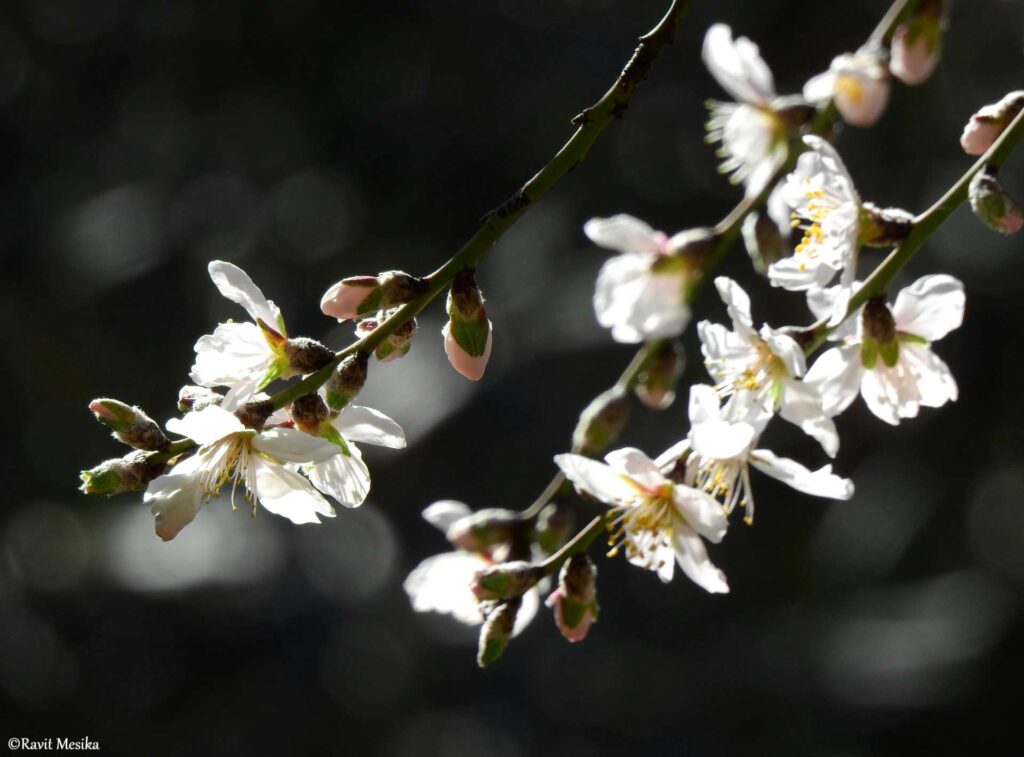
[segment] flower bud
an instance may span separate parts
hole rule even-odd
[[[513,632],[516,616],[522,604],[522,599],[516,598],[496,603],[490,608],[480,632],[477,660],[479,667],[487,667],[498,659],[504,651]]]
[[[912,86],[924,83],[935,69],[939,58],[941,37],[938,23],[909,22],[899,24],[892,37],[889,68],[891,73],[906,84]]]
[[[1021,229],[1024,222],[1021,209],[1002,187],[994,171],[987,167],[975,174],[970,183],[968,194],[971,206],[976,216],[992,229],[1004,234],[1016,233]]]
[[[577,642],[583,640],[587,634],[591,625],[596,621],[599,610],[596,600],[596,568],[585,552],[578,552],[570,557],[563,565],[559,577],[559,585],[546,601],[547,606],[554,608],[555,622],[561,634],[570,642]]]
[[[442,330],[446,355],[457,372],[474,381],[482,379],[492,349],[492,323],[488,320],[481,295],[472,271],[466,270],[456,275],[448,295],[447,308],[449,319]]]
[[[768,269],[770,265],[792,254],[792,247],[784,237],[779,225],[768,214],[754,211],[750,213],[744,221],[741,227],[742,236],[753,266],[758,273],[764,275]]]
[[[91,401],[89,408],[95,415],[96,419],[113,430],[115,438],[125,444],[140,450],[157,451],[166,449],[171,443],[157,424],[138,407],[133,407],[114,399],[101,398]]]
[[[417,330],[417,323],[415,318],[411,318],[399,326],[380,343],[374,351],[375,357],[382,362],[387,362],[403,356],[410,351],[412,339]],[[379,312],[375,317],[361,320],[356,326],[356,334],[359,339],[365,338],[385,320],[394,314],[395,310]]]
[[[285,343],[283,349],[290,370],[295,373],[302,374],[310,374],[320,369],[332,361],[335,356],[334,352],[316,340],[302,337],[288,339]]]
[[[552,503],[545,507],[538,516],[532,538],[543,552],[550,554],[555,552],[567,539],[574,522],[573,512],[571,508]]]
[[[855,54],[842,54],[833,60],[829,71],[823,78],[815,77],[828,85],[835,106],[846,123],[858,127],[869,127],[879,120],[888,102],[890,88],[889,73],[876,52],[862,51]],[[804,89],[811,99],[818,99],[810,95],[808,89],[814,89],[815,78]]]
[[[593,456],[608,448],[616,439],[627,419],[629,410],[627,394],[620,387],[614,387],[597,396],[581,414],[573,435],[573,450],[584,455]]]
[[[316,392],[300,397],[293,402],[290,409],[290,414],[296,428],[309,434],[318,435],[322,423],[329,418],[330,414],[328,407]]]
[[[122,458],[110,459],[90,470],[81,472],[80,477],[82,484],[79,489],[86,494],[104,494],[109,496],[125,492],[145,490],[148,483],[163,473],[167,466],[166,461],[153,462],[148,459],[150,456],[138,450]]]
[[[217,405],[223,400],[224,396],[208,388],[199,386],[187,385],[180,389],[178,397],[178,409],[182,412],[192,412],[197,411],[209,406]]]
[[[897,245],[903,241],[913,228],[913,215],[904,210],[896,208],[880,208],[870,202],[866,202],[861,205],[860,222],[860,241],[864,246],[879,247],[891,247]]]
[[[324,387],[327,403],[331,410],[336,412],[341,410],[358,395],[366,381],[368,370],[368,353],[360,351],[343,359]]]
[[[679,340],[665,340],[656,344],[654,352],[648,359],[638,378],[634,390],[637,396],[647,407],[657,410],[667,409],[673,403],[677,384],[682,375],[685,364],[683,348]]]
[[[321,299],[321,309],[325,314],[336,318],[340,321],[354,319],[372,312],[408,302],[426,291],[428,286],[425,280],[400,271],[388,271],[375,276],[357,276],[344,279],[331,286]]]
[[[1015,91],[1004,96],[999,102],[985,106],[972,115],[961,136],[961,145],[968,155],[979,156],[987,151],[1024,106],[1024,91]]]
[[[498,545],[511,541],[517,529],[523,525],[523,521],[512,511],[501,509],[483,509],[458,519],[447,528],[445,538],[456,548],[470,552],[485,553]]]
[[[243,425],[250,429],[261,430],[266,422],[275,410],[273,403],[269,400],[259,400],[245,403],[235,410],[234,415],[241,421]]]
[[[519,597],[534,586],[544,575],[543,568],[524,561],[512,561],[490,566],[475,573],[470,588],[479,600],[509,599]]]
[[[879,355],[887,367],[894,367],[898,361],[899,345],[894,317],[883,297],[876,297],[869,300],[864,307],[861,315],[863,331],[861,358],[863,366],[868,369],[875,369]]]

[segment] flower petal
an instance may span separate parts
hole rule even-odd
[[[862,364],[860,344],[829,349],[819,357],[805,375],[803,379],[804,384],[811,386],[821,398],[822,408],[826,415],[833,417],[843,412],[857,396],[865,370]]]
[[[487,561],[473,554],[464,552],[451,552],[432,556],[422,561],[407,578],[403,586],[416,612],[436,612],[450,615],[460,622],[471,625],[477,625],[483,622],[478,602],[470,587],[475,573],[488,565]]]
[[[274,428],[266,430],[255,436],[251,443],[253,447],[278,461],[298,464],[323,462],[341,454],[340,448],[324,439],[292,428]]]
[[[168,431],[190,438],[199,445],[207,445],[219,440],[233,433],[245,432],[246,428],[236,416],[219,406],[209,406],[196,412],[187,413],[183,418],[171,418],[165,425]]]
[[[785,380],[783,384],[783,391],[779,414],[785,420],[798,426],[807,434],[820,443],[823,448],[830,457],[835,457],[839,447],[839,439],[837,430],[833,421],[823,410],[822,401],[816,385],[794,380]]]
[[[450,525],[456,521],[471,514],[472,510],[464,503],[453,500],[443,500],[434,503],[425,508],[421,515],[426,521],[443,532],[446,532]]]
[[[739,101],[767,105],[775,96],[774,81],[770,70],[759,54],[759,47],[744,36],[733,40],[731,30],[727,25],[718,23],[711,26],[705,36],[702,51],[702,58],[710,73],[723,88]]]
[[[811,471],[802,465],[790,459],[778,457],[767,449],[757,449],[752,452],[749,459],[754,467],[799,491],[810,495],[842,500],[848,500],[853,496],[854,488],[852,481],[838,476],[831,472],[831,465],[827,465],[816,471]]]
[[[353,444],[349,444],[350,455],[336,454],[327,461],[318,463],[305,469],[311,483],[320,491],[332,497],[345,507],[350,508],[359,506],[364,502],[370,490],[371,483],[370,474],[358,448]]]
[[[261,320],[269,327],[279,329],[284,337],[283,325],[279,309],[263,295],[261,291],[241,268],[225,261],[211,261],[208,267],[209,274],[213,282],[223,296],[242,306],[254,321]]]
[[[683,572],[696,584],[710,593],[728,593],[729,589],[724,573],[713,565],[707,554],[706,548],[700,536],[683,524],[677,524],[673,531],[673,535],[675,558]]]
[[[726,306],[735,332],[745,339],[750,340],[756,338],[756,333],[753,327],[750,299],[746,292],[733,280],[727,277],[721,276],[716,278],[714,282],[721,299]]]
[[[659,249],[659,238],[654,229],[644,222],[628,214],[621,214],[608,218],[593,218],[584,225],[584,232],[589,239],[599,246],[625,253],[656,253]]]
[[[680,516],[686,521],[687,525],[701,535],[714,543],[720,542],[725,535],[728,525],[728,517],[722,505],[707,493],[685,485],[676,485],[673,489],[673,503]]]
[[[637,493],[636,489],[625,480],[623,476],[605,464],[577,454],[561,454],[555,456],[554,460],[569,480],[582,490],[601,501],[613,505],[622,505],[634,499]]]
[[[614,471],[627,476],[646,488],[654,489],[668,483],[654,462],[644,453],[638,449],[632,448],[625,448],[609,452],[605,457],[605,461]]]
[[[922,277],[899,292],[892,310],[897,329],[901,332],[912,334],[932,342],[940,339],[962,324],[965,306],[965,296],[962,282],[951,276],[943,274],[936,274]]]
[[[318,516],[335,517],[334,508],[322,497],[304,477],[278,464],[253,456],[250,464],[255,475],[256,487],[255,495],[263,507],[270,512],[284,517],[296,524],[320,523]]]
[[[398,423],[383,413],[372,408],[348,404],[331,424],[348,440],[396,449],[404,448],[406,444],[405,433]]]
[[[198,474],[202,463],[198,456],[193,456],[176,465],[172,470],[154,479],[149,485],[143,497],[143,502],[149,504],[151,511],[155,516],[155,533],[165,541],[171,540],[194,518],[202,503],[203,492]]]

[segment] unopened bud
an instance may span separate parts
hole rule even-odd
[[[311,393],[297,399],[291,404],[290,414],[297,429],[313,435],[318,435],[321,424],[329,417],[330,413],[327,406],[317,393]]]
[[[779,226],[768,214],[755,211],[749,214],[742,224],[741,230],[744,241],[753,266],[758,273],[764,275],[772,264],[791,254],[791,247],[784,237]]]
[[[487,667],[498,659],[504,651],[512,634],[515,624],[515,620],[522,603],[522,599],[516,598],[496,603],[490,608],[480,632],[477,662],[480,667]]]
[[[206,387],[187,385],[180,389],[178,397],[178,409],[182,412],[195,412],[209,406],[217,405],[223,400],[224,396]]]
[[[343,359],[325,385],[326,401],[331,410],[336,412],[341,410],[358,395],[365,383],[368,371],[368,353],[360,351]]]
[[[986,152],[1024,107],[1024,91],[1015,91],[1008,94],[996,103],[984,106],[973,115],[965,127],[961,139],[961,145],[968,155],[979,156]]]
[[[442,329],[445,351],[450,362],[457,372],[474,381],[482,378],[491,353],[492,343],[492,323],[488,320],[482,297],[471,270],[461,272],[455,276],[447,300],[447,309],[449,320]]]
[[[597,396],[582,413],[573,435],[573,450],[584,455],[593,456],[608,448],[615,440],[626,422],[629,410],[628,399],[624,390],[618,387],[614,387]]]
[[[518,528],[524,523],[514,512],[502,509],[483,509],[454,521],[447,529],[445,535],[448,542],[459,549],[471,552],[484,553],[499,545],[510,541]]]
[[[374,311],[379,307],[381,294],[377,277],[373,276],[356,276],[343,279],[330,287],[323,295],[320,305],[323,313],[340,321],[354,319],[363,314]]]
[[[417,330],[417,323],[415,318],[411,318],[399,326],[380,343],[374,351],[375,357],[382,362],[387,362],[403,356],[409,352],[413,338]],[[385,320],[394,314],[395,310],[378,313],[375,317],[361,320],[357,325],[356,332],[358,338],[364,338],[377,328]]]
[[[479,600],[509,599],[519,597],[534,586],[544,575],[543,568],[524,561],[513,561],[486,567],[474,575],[470,588]]]
[[[912,86],[921,84],[927,80],[935,69],[939,58],[941,38],[939,24],[909,22],[900,24],[896,29],[892,38],[889,68],[891,73],[906,84]]]
[[[92,469],[80,474],[81,484],[80,491],[92,495],[103,494],[109,496],[125,492],[145,490],[148,483],[163,473],[167,466],[166,461],[151,462],[147,453],[136,451],[122,458],[109,459]]]
[[[425,292],[429,289],[429,284],[423,279],[401,271],[393,270],[381,273],[378,277],[381,294],[381,300],[377,308],[386,309],[401,305],[411,301]],[[362,313],[370,312],[367,308]]]
[[[556,551],[567,539],[574,522],[574,518],[571,508],[552,503],[544,508],[538,516],[533,536],[534,540],[543,552],[550,554]]]
[[[139,408],[131,406],[114,399],[101,398],[91,401],[89,408],[95,415],[96,419],[113,430],[115,438],[125,444],[140,450],[157,451],[166,449],[171,443],[157,424]]]
[[[873,247],[889,247],[897,245],[903,241],[913,228],[913,215],[905,210],[894,208],[880,208],[870,202],[866,202],[861,205],[860,222],[860,240],[863,245]]]
[[[596,599],[596,568],[585,552],[577,552],[563,564],[560,574],[558,588],[546,599],[546,604],[554,609],[555,621],[560,632],[569,642],[577,642],[583,640],[598,616],[599,610]]]
[[[1018,233],[1024,224],[1024,216],[1019,206],[1002,187],[994,171],[986,167],[972,177],[968,193],[971,206],[976,216],[992,229],[1004,234]]]
[[[260,400],[243,403],[233,414],[248,428],[258,430],[262,430],[263,426],[275,410],[273,403],[269,400]]]
[[[636,395],[648,408],[662,410],[670,407],[675,398],[677,385],[682,375],[685,365],[684,353],[681,343],[677,340],[665,340],[656,344],[653,354],[648,359],[640,373],[634,390]]]
[[[316,340],[302,337],[288,339],[284,345],[284,354],[287,359],[289,368],[292,372],[300,374],[310,374],[320,369],[332,361],[335,356],[334,352]]]
[[[899,345],[894,317],[883,297],[875,297],[867,301],[862,313],[863,338],[861,348],[861,358],[863,366],[868,369],[875,369],[879,355],[887,367],[896,366],[899,354]]]

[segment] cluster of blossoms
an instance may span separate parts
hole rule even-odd
[[[887,300],[886,290],[922,218],[863,201],[837,150],[824,137],[836,112],[850,126],[869,127],[882,116],[894,77],[913,86],[926,80],[938,58],[946,12],[943,0],[920,0],[884,35],[856,52],[840,54],[797,95],[780,96],[756,44],[718,23],[706,33],[702,54],[711,74],[736,102],[709,102],[708,140],[719,143],[723,172],[745,187],[740,219],[668,235],[627,214],[591,219],[582,230],[597,245],[616,252],[599,270],[593,302],[597,320],[617,342],[644,345],[622,379],[583,410],[570,452],[554,456],[559,475],[541,498],[523,512],[494,508],[475,511],[451,499],[429,505],[422,516],[443,533],[453,550],[424,559],[404,583],[414,610],[444,613],[481,629],[478,661],[487,666],[538,613],[543,593],[559,630],[569,641],[581,641],[598,617],[596,570],[585,549],[603,534],[609,551],[669,582],[677,569],[709,593],[728,593],[727,577],[710,559],[706,542],[721,543],[735,511],[754,523],[753,469],[805,494],[835,500],[851,499],[855,485],[826,464],[816,469],[775,454],[762,441],[776,416],[802,430],[829,459],[838,457],[841,439],[834,420],[860,395],[870,412],[891,425],[957,399],[957,383],[931,345],[961,325],[965,306],[964,285],[948,274],[925,275]],[[252,321],[223,323],[196,342],[191,384],[180,389],[178,416],[161,428],[140,409],[111,399],[94,400],[89,409],[135,452],[82,473],[84,492],[144,491],[160,537],[169,541],[230,483],[231,507],[240,499],[301,524],[336,515],[331,499],[346,508],[360,505],[370,493],[370,475],[356,442],[400,449],[406,442],[399,424],[376,410],[351,404],[367,380],[370,357],[384,363],[405,355],[412,345],[418,311],[448,286],[443,348],[455,371],[480,381],[492,351],[492,328],[472,267],[447,265],[426,279],[395,271],[345,278],[326,290],[319,307],[328,317],[354,322],[357,343],[338,353],[309,338],[289,336],[280,311],[238,266],[214,260],[208,272],[221,294],[244,309]],[[692,321],[690,302],[733,233],[741,231],[756,268],[773,287],[801,294],[815,323],[808,327],[756,325],[750,296],[733,278],[713,278],[729,322],[701,321],[695,325],[708,380],[689,386],[686,436],[654,459],[632,446],[608,451],[625,422],[630,390],[650,409],[671,407],[684,368],[679,337]],[[1016,92],[973,115],[960,141],[968,154],[985,156],[971,174],[970,201],[978,217],[1005,234],[1020,229],[1024,216],[997,180],[992,146],[1024,110],[1024,93]],[[572,489],[607,507],[573,537]],[[897,248],[869,277],[857,279],[863,247]],[[273,382],[297,377],[302,380],[273,396],[265,393]]]

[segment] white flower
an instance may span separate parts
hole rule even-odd
[[[710,593],[727,593],[728,587],[724,574],[710,562],[701,536],[717,544],[723,538],[727,528],[726,514],[718,503],[704,493],[684,485],[674,484],[661,473],[658,466],[639,450],[628,448],[610,452],[603,463],[576,454],[563,454],[555,457],[556,463],[575,485],[613,508],[614,517],[608,525],[612,533],[609,543],[614,545],[610,555],[614,555],[624,546],[627,559],[633,564],[656,572],[663,583],[672,580],[676,561],[689,578]]]
[[[859,392],[872,412],[886,422],[897,426],[901,418],[916,417],[920,406],[938,407],[958,397],[957,385],[946,364],[931,351],[930,343],[943,337],[962,323],[965,301],[962,283],[951,276],[940,274],[922,277],[898,294],[895,304],[890,308],[881,299],[870,301],[841,340],[841,345],[828,350],[820,356],[805,376],[805,381],[819,388],[825,412],[834,416],[846,409]],[[812,307],[827,307],[827,295],[809,301]]]
[[[244,426],[234,414],[219,406],[211,406],[167,422],[167,430],[189,437],[200,446],[196,453],[151,482],[144,497],[156,518],[156,532],[163,540],[170,540],[193,519],[202,504],[218,494],[224,485],[230,483],[233,509],[237,490],[240,484],[245,501],[255,509],[257,502],[269,511],[283,516],[295,523],[319,523],[318,515],[334,517],[334,509],[302,475],[286,467],[285,463],[319,463],[339,454],[340,450],[332,444],[294,429],[274,428],[259,433]]]
[[[435,555],[424,560],[409,574],[403,586],[416,612],[436,612],[449,615],[466,625],[480,625],[484,620],[478,600],[471,588],[476,573],[492,565],[491,561],[479,554],[461,550]],[[447,500],[432,504],[423,511],[423,518],[443,532],[457,520],[470,514],[470,510],[464,503]],[[540,602],[540,589],[535,586],[522,595],[522,606],[517,613],[513,636],[518,635],[536,615]]]
[[[888,101],[890,85],[888,71],[877,55],[869,52],[859,52],[855,54],[843,54],[834,58],[828,71],[809,79],[804,88],[804,97],[811,102],[818,102],[832,98],[840,114],[848,124],[860,127],[872,126],[880,117]]]
[[[604,263],[599,273],[594,298],[594,305],[598,321],[602,326],[612,329],[612,336],[617,342],[638,343],[646,340],[675,336],[682,332],[690,318],[690,310],[685,300],[688,277],[682,262],[668,256],[672,241],[664,233],[655,231],[645,223],[628,215],[617,215],[607,219],[594,218],[585,224],[584,232],[596,244],[622,253]]]
[[[703,44],[702,57],[710,73],[723,88],[736,99],[736,103],[710,101],[711,116],[707,125],[709,141],[721,142],[724,159],[721,170],[732,175],[733,180],[746,182],[749,193],[758,193],[786,156],[786,131],[772,105],[776,95],[772,74],[760,55],[756,44],[743,37],[733,40],[730,28],[723,24],[716,24],[709,28]]]
[[[246,428],[230,410],[230,397],[220,403],[167,422],[168,430],[192,439],[199,447],[196,453],[151,482],[144,497],[156,518],[156,534],[168,541],[193,519],[200,507],[230,482],[232,508],[240,485],[246,502],[255,509],[257,504],[296,523],[319,523],[318,515],[333,517],[336,511],[319,492],[330,495],[347,508],[357,506],[365,500],[370,486],[370,476],[355,440],[390,447],[405,446],[404,434],[396,422],[376,410],[350,405],[330,422],[334,430],[330,441],[293,428],[271,427],[288,419],[276,412],[261,432]]]
[[[198,385],[207,387],[226,386],[232,389],[232,398],[240,402],[250,399],[257,392],[276,378],[289,375],[289,362],[283,351],[287,336],[283,316],[275,304],[268,300],[245,272],[233,264],[221,261],[212,261],[208,267],[211,279],[223,296],[243,307],[252,319],[251,323],[228,322],[219,325],[213,334],[201,337],[195,345],[196,359],[190,374],[192,380]]]
[[[803,229],[804,234],[793,255],[771,264],[768,277],[772,284],[792,291],[802,291],[827,285],[841,270],[840,287],[828,322],[833,326],[845,317],[854,278],[859,247],[861,201],[850,176],[836,151],[826,140],[808,135],[803,140],[811,149],[799,157],[796,170],[787,177],[783,197],[792,209],[793,225]]]
[[[723,414],[717,394],[712,386],[696,385],[691,388],[689,410],[691,430],[687,440],[658,460],[664,465],[672,455],[678,458],[686,455],[686,482],[718,499],[729,514],[738,505],[745,509],[745,520],[749,523],[753,520],[754,504],[750,483],[749,466],[754,467],[799,491],[816,496],[846,500],[853,495],[854,488],[852,482],[832,474],[830,464],[816,471],[811,471],[795,461],[778,457],[769,450],[754,448],[770,416],[760,408],[747,407],[743,416],[736,418]]]
[[[816,388],[798,380],[807,370],[803,350],[792,337],[764,325],[759,332],[754,329],[750,311],[750,300],[744,290],[734,281],[725,277],[717,277],[715,284],[732,320],[732,332],[720,324],[703,321],[697,326],[707,369],[716,382],[715,389],[721,397],[733,397],[732,402],[740,406],[754,405],[770,413],[778,412],[782,418],[798,426],[807,434],[818,441],[829,455],[834,457],[839,448],[839,439],[834,423],[824,412]]]

